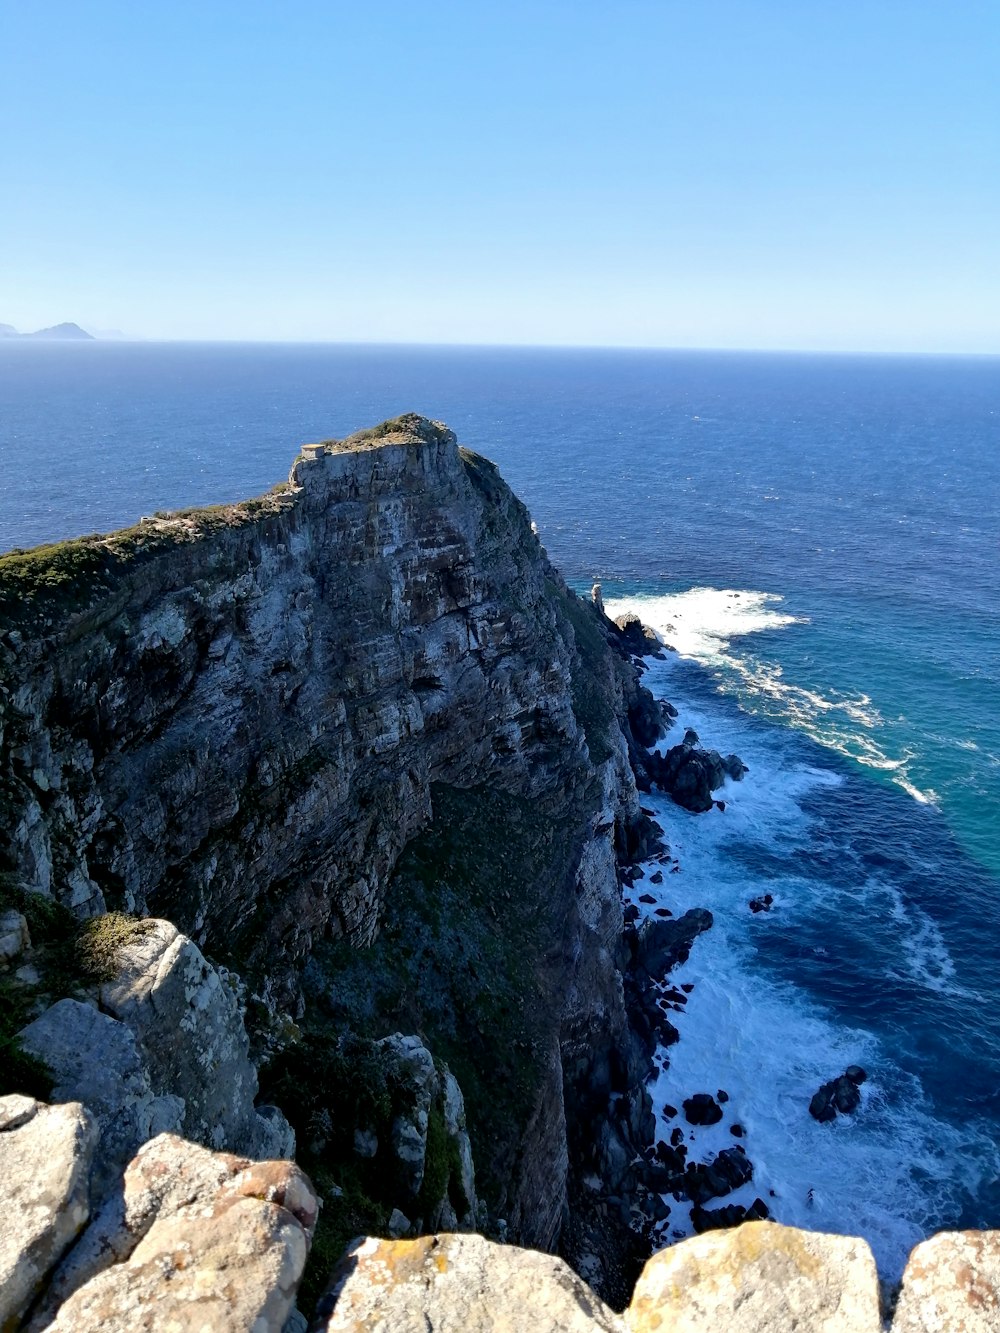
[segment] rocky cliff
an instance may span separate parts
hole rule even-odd
[[[43,916],[56,944],[73,933],[65,923],[114,911],[168,919],[216,964],[248,1026],[265,1091],[293,1120],[303,1159],[335,1204],[327,1213],[327,1247],[374,1224],[427,1228],[470,1215],[450,1082],[460,1084],[487,1222],[502,1235],[548,1249],[563,1241],[597,1284],[624,1289],[619,1265],[633,1243],[635,1177],[629,1167],[651,1129],[643,1054],[626,1021],[619,866],[655,836],[639,809],[629,754],[656,729],[656,712],[612,626],[567,590],[533,534],[528,514],[488,461],[460,448],[445,426],[408,416],[346,440],[305,447],[284,486],[235,507],[156,516],[127,531],[0,558],[0,872],[10,910]],[[143,1059],[152,1099],[180,1095],[188,1120],[167,1122],[206,1144],[254,1152],[252,1114],[238,1142],[211,1099],[176,1088],[150,1048]],[[26,1018],[75,986],[37,965],[18,996]],[[432,1067],[426,1078],[385,1039],[414,1032]],[[583,1178],[595,1172],[616,1203],[587,1213]],[[30,1032],[27,1049],[43,1062],[52,1033]],[[144,1018],[130,1000],[131,1036],[142,1047]]]

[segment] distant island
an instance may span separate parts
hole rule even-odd
[[[59,340],[94,340],[93,336],[75,323],[69,322],[64,322],[59,324],[36,331],[22,334],[14,326],[7,324],[0,324],[0,338],[9,339],[13,338],[26,339]]]

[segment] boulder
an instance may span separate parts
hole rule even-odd
[[[414,1240],[363,1239],[351,1245],[334,1274],[328,1291],[319,1303],[314,1333],[419,1333],[496,1333],[500,1330],[536,1330],[540,1333],[623,1333],[623,1323],[559,1257],[489,1242],[480,1235],[437,1234]]]
[[[714,1230],[661,1251],[647,1262],[624,1317],[628,1333],[719,1333],[781,1333],[795,1329],[810,1333],[880,1333],[878,1272],[867,1244],[860,1239],[803,1232],[764,1221],[753,1221],[729,1230]]]
[[[859,1066],[851,1065],[845,1073],[826,1083],[813,1096],[809,1105],[809,1111],[813,1118],[823,1123],[834,1120],[838,1111],[844,1114],[851,1114],[860,1106],[861,1097],[858,1088],[867,1078],[867,1073]]]
[[[95,1207],[119,1181],[123,1171],[140,1146],[160,1132],[180,1129],[186,1105],[178,1096],[155,1096],[131,1029],[91,1005],[67,998],[51,1006],[18,1034],[24,1050],[45,1062],[56,1080],[51,1095],[54,1102],[82,1102],[95,1117],[101,1135],[90,1179],[91,1203]]]
[[[911,1254],[903,1275],[902,1285],[891,1327],[893,1333],[984,1333],[995,1333],[1000,1326],[1000,1232],[963,1231],[941,1233],[918,1245]]]
[[[26,918],[14,909],[0,913],[0,965],[11,963],[30,947],[30,937]]]
[[[89,1174],[98,1136],[97,1123],[85,1108],[76,1103],[48,1107],[31,1098],[14,1095],[0,1098],[0,1313],[0,1329],[13,1328],[37,1294],[47,1276],[83,1227],[89,1215]]]
[[[682,1102],[685,1117],[690,1124],[697,1126],[708,1126],[718,1123],[723,1117],[723,1111],[713,1096],[708,1093],[697,1093]]]
[[[691,1220],[696,1233],[701,1234],[708,1231],[725,1229],[737,1226],[749,1221],[767,1220],[770,1216],[769,1210],[762,1199],[758,1198],[748,1207],[738,1204],[731,1204],[711,1210],[696,1205],[691,1211]]]
[[[636,961],[653,980],[660,980],[674,967],[688,958],[691,945],[698,935],[711,928],[713,924],[712,913],[706,909],[694,908],[675,919],[654,917],[645,920],[636,935]]]
[[[664,756],[654,751],[649,757],[646,768],[653,783],[669,793],[674,801],[694,813],[704,813],[714,806],[712,793],[722,786],[727,776],[739,780],[747,770],[737,756],[731,755],[724,760],[715,750],[708,751],[700,748],[698,734],[689,727],[681,743],[669,749]]]
[[[638,616],[633,613],[626,613],[617,617],[614,622],[620,633],[622,646],[627,652],[637,656],[655,655],[661,652],[663,645],[655,630],[643,624]]]
[[[167,921],[150,920],[142,931],[118,949],[115,976],[100,987],[101,1008],[131,1030],[155,1095],[179,1097],[185,1106],[180,1131],[189,1139],[217,1150],[226,1149],[258,1158],[291,1157],[294,1153],[294,1133],[284,1116],[274,1108],[261,1115],[253,1103],[258,1087],[256,1071],[249,1057],[249,1041],[234,993],[191,941]]]
[[[709,1164],[698,1163],[689,1165],[684,1180],[684,1189],[691,1202],[700,1204],[717,1197],[722,1197],[750,1181],[753,1176],[753,1165],[740,1146],[722,1150]]]
[[[166,1133],[144,1145],[126,1171],[122,1192],[107,1202],[59,1271],[29,1327],[31,1333],[136,1333],[170,1328],[178,1333],[245,1333],[246,1329],[279,1331],[292,1311],[320,1205],[310,1182],[298,1167],[286,1161],[255,1162],[226,1154],[217,1154]]]

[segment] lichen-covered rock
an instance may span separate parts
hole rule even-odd
[[[96,1204],[116,1185],[128,1163],[141,1145],[160,1132],[180,1129],[184,1114],[184,1102],[177,1096],[154,1096],[148,1075],[131,1029],[91,1005],[67,998],[51,1006],[18,1034],[23,1049],[46,1063],[56,1081],[50,1097],[56,1102],[82,1101],[96,1118],[101,1133],[91,1176],[91,1201]]]
[[[153,921],[118,950],[115,977],[101,986],[101,1005],[134,1034],[154,1093],[180,1098],[184,1105],[179,1131],[197,1143],[266,1158],[293,1155],[295,1137],[283,1116],[273,1108],[264,1116],[253,1106],[258,1087],[256,1071],[249,1057],[249,1041],[235,997],[195,944],[167,921]]]
[[[13,1328],[41,1287],[44,1279],[85,1224],[89,1213],[88,1184],[91,1161],[98,1134],[96,1122],[79,1103],[48,1107],[27,1097],[11,1096],[0,1098],[0,1329]]]
[[[750,1222],[731,1230],[709,1232],[657,1253],[647,1262],[624,1319],[629,1333],[784,1333],[878,1333],[881,1327],[877,1270],[869,1246],[860,1239],[805,1232],[768,1222]]]
[[[943,1232],[918,1245],[911,1254],[903,1276],[902,1285],[892,1324],[892,1333],[994,1333],[1000,1326],[1000,1232],[965,1231],[961,1232]]]
[[[528,1330],[537,1333],[621,1333],[622,1321],[558,1258],[533,1251],[498,1245],[478,1236],[441,1234],[410,1241],[366,1239],[355,1243],[344,1257],[319,1308],[314,1333],[423,1333],[432,1328],[437,1333],[496,1333],[500,1330]]]
[[[256,1162],[210,1151],[165,1133],[146,1144],[125,1172],[123,1195],[108,1202],[57,1274],[30,1328],[61,1333],[130,1333],[169,1329],[181,1333],[279,1333],[292,1310],[320,1205],[308,1179],[294,1164],[282,1161]]]

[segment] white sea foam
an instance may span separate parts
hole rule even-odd
[[[733,641],[761,632],[809,622],[806,618],[793,616],[777,609],[784,600],[778,595],[755,591],[696,587],[682,593],[665,596],[607,600],[606,609],[611,618],[630,611],[652,626],[679,654],[713,669],[722,692],[736,695],[745,708],[785,720],[827,748],[866,767],[891,774],[892,781],[919,803],[936,804],[936,792],[920,789],[911,779],[908,765],[914,757],[912,750],[895,756],[885,749],[885,721],[866,693],[821,692],[785,679],[781,664],[762,660],[733,646]]]
[[[794,981],[762,968],[755,944],[769,928],[801,926],[803,941],[823,938],[809,923],[816,912],[885,921],[896,943],[890,965],[901,982],[960,995],[953,961],[933,920],[911,903],[886,872],[857,876],[857,862],[846,863],[842,883],[807,879],[796,852],[814,846],[825,831],[802,806],[807,794],[843,783],[839,774],[797,759],[784,735],[683,697],[669,663],[653,664],[647,682],[653,690],[669,693],[682,712],[664,744],[671,744],[684,726],[695,726],[705,744],[738,751],[751,770],[742,783],[725,783],[726,809],[694,817],[657,794],[646,798],[666,833],[673,863],[662,867],[650,864],[629,895],[642,914],[667,905],[675,915],[697,906],[711,909],[716,924],[695,942],[689,960],[669,976],[669,986],[695,985],[682,1011],[670,1013],[682,1039],[659,1056],[659,1071],[651,1087],[657,1114],[698,1092],[729,1093],[722,1123],[694,1129],[680,1116],[660,1120],[661,1137],[682,1125],[692,1160],[707,1161],[720,1150],[742,1142],[755,1168],[753,1180],[734,1194],[709,1202],[708,1208],[763,1197],[776,1220],[808,1228],[866,1236],[886,1277],[897,1277],[913,1244],[957,1212],[957,1201],[1000,1173],[1000,1159],[987,1134],[937,1119],[917,1079],[895,1063],[873,1032],[840,1023]],[[808,1116],[808,1102],[818,1087],[854,1062],[869,1069],[859,1114],[821,1125]],[[691,1234],[689,1205],[666,1198],[672,1209],[662,1237]],[[774,894],[773,915],[753,916],[747,900],[764,892]],[[741,1140],[729,1133],[734,1122],[746,1130]],[[755,873],[753,851],[767,868]],[[827,952],[818,941],[810,946],[818,956]],[[664,873],[660,885],[650,883],[657,869]],[[640,894],[656,898],[653,904],[639,904]]]

